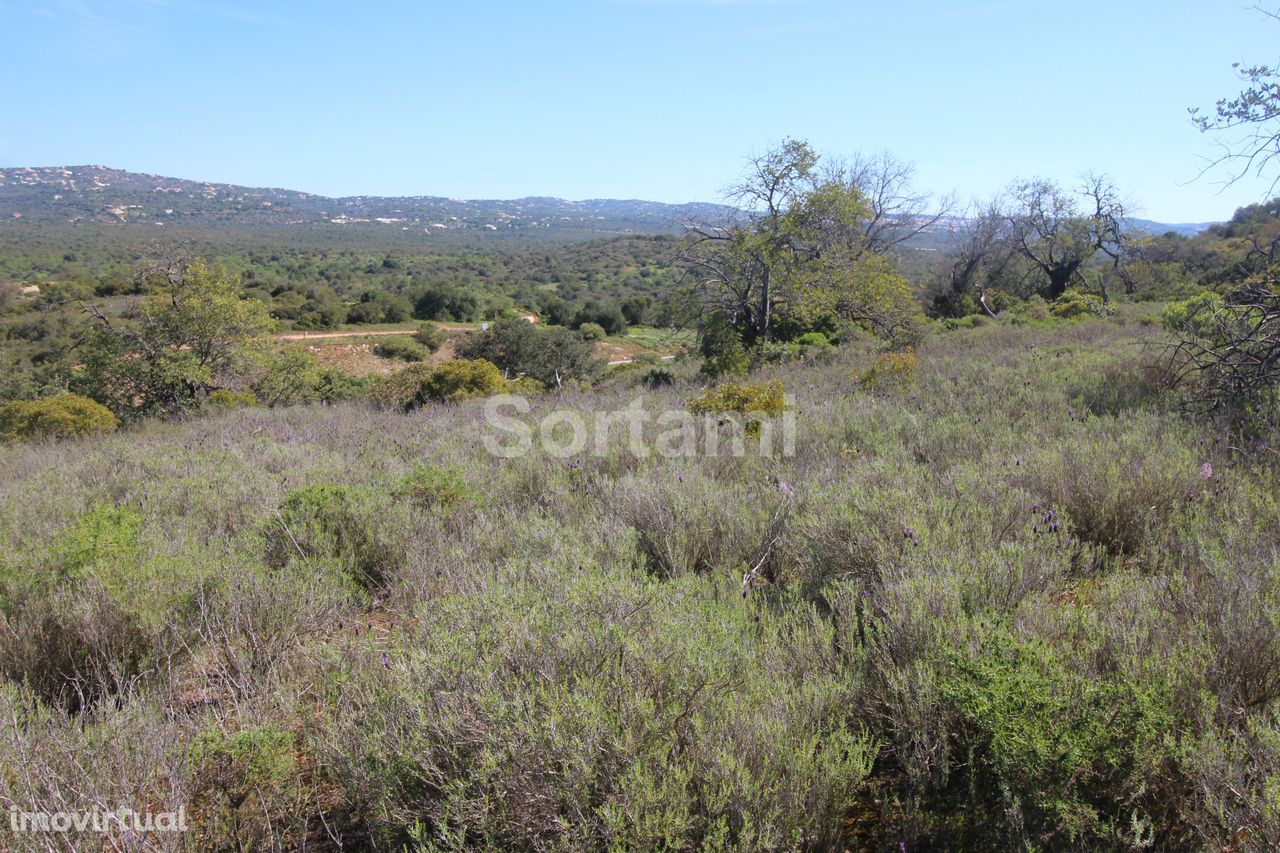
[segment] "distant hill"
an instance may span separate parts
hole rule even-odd
[[[634,233],[675,233],[689,219],[718,217],[728,210],[720,205],[695,203],[676,205],[638,200],[599,199],[576,201],[539,197],[505,200],[463,200],[429,196],[395,197],[362,196],[334,198],[275,188],[253,188],[129,172],[101,166],[0,168],[0,222],[55,224],[104,223],[199,229],[224,227],[238,229],[364,229],[404,231],[443,236],[470,231],[473,236],[518,234],[555,240]]]
[[[1174,232],[1182,236],[1191,237],[1217,224],[1222,224],[1217,222],[1191,223],[1163,223],[1144,219],[1130,218],[1125,221],[1130,229],[1142,231],[1155,235],[1160,235],[1170,232]]]
[[[402,248],[450,247],[575,242],[622,235],[679,233],[689,220],[718,220],[730,214],[730,207],[708,203],[669,204],[640,200],[596,199],[573,201],[543,196],[506,200],[466,200],[429,196],[392,197],[362,196],[335,198],[276,188],[254,188],[136,173],[100,166],[0,168],[0,236],[39,235],[74,241],[90,235],[116,233],[132,241],[176,238],[242,242],[247,234],[310,245],[393,245]],[[934,252],[947,246],[950,233],[967,225],[961,217],[946,217],[911,241],[912,248]],[[1173,231],[1190,237],[1214,223],[1170,224],[1131,218],[1129,226],[1155,235]]]

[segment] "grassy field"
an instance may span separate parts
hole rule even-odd
[[[993,322],[932,337],[917,348],[918,368],[875,384],[857,381],[878,354],[849,344],[828,361],[766,371],[794,396],[794,455],[635,456],[615,430],[598,454],[495,456],[486,449],[482,400],[400,414],[354,405],[232,412],[175,423],[151,423],[82,443],[0,447],[0,804],[52,810],[135,807],[186,811],[192,831],[117,841],[129,849],[483,849],[1260,850],[1280,846],[1280,639],[1280,489],[1274,450],[1243,441],[1240,432],[1184,417],[1159,384],[1156,327],[1123,317],[1022,328]],[[622,411],[642,393],[647,411],[683,410],[697,382],[676,367],[677,384],[651,391],[632,370],[601,391],[534,401],[529,415]],[[34,843],[0,820],[0,849]],[[70,832],[63,841],[96,850],[102,836]]]

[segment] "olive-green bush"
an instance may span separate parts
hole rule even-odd
[[[75,394],[66,393],[38,400],[13,401],[0,406],[0,441],[9,442],[49,438],[74,439],[97,433],[111,432],[117,428],[117,419],[109,409],[94,401]]]

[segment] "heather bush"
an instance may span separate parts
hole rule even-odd
[[[721,481],[692,473],[679,475],[674,483],[669,477],[630,475],[613,484],[607,495],[601,495],[619,524],[632,533],[644,566],[658,577],[675,577],[691,573],[735,571],[740,574],[771,554],[770,539],[775,517],[785,518],[787,504],[773,489]]]
[[[294,734],[266,723],[226,734],[216,728],[202,730],[191,743],[189,758],[192,773],[190,806],[202,816],[196,842],[220,846],[228,843],[235,849],[275,849],[304,846],[308,830],[306,809],[310,793],[299,773]]]
[[[308,567],[312,560],[335,559],[363,588],[374,589],[384,585],[395,569],[402,556],[401,544],[391,530],[392,504],[388,494],[371,488],[325,484],[301,487],[290,491],[264,524],[266,564],[279,570],[298,560]]]
[[[9,402],[0,407],[0,441],[7,442],[52,438],[61,439],[74,439],[97,433],[111,432],[117,428],[117,419],[109,409],[85,397],[66,393],[38,400]]]
[[[413,647],[391,649],[389,667],[374,666],[347,690],[350,713],[337,720],[326,755],[387,844],[412,839],[426,849],[468,846],[650,849],[666,846],[740,850],[832,845],[839,835],[844,803],[871,770],[876,745],[847,714],[844,706],[857,677],[832,655],[830,630],[802,613],[756,625],[731,590],[718,595],[699,578],[668,584],[588,571],[559,577],[555,587],[512,585],[477,598],[445,601],[429,609]]]
[[[438,509],[445,512],[477,505],[482,502],[483,496],[469,485],[462,472],[455,467],[419,466],[401,482],[396,494],[407,497],[423,509]]]
[[[0,669],[5,677],[21,684],[48,703],[68,711],[78,711],[106,697],[127,692],[141,673],[152,639],[133,615],[96,583],[90,582],[77,589],[59,585],[39,597],[19,602],[11,612],[0,612]]]
[[[1137,555],[1149,539],[1169,523],[1175,511],[1193,494],[1204,463],[1190,452],[1185,442],[1169,434],[1168,424],[1156,416],[1133,417],[1123,430],[1103,419],[1091,422],[1092,430],[1082,430],[1071,446],[1045,450],[1028,457],[1017,480],[1042,498],[1045,509],[1063,517],[1075,537],[1102,547],[1117,555]]]

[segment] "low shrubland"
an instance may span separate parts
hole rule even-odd
[[[23,809],[186,808],[192,832],[130,839],[131,849],[866,849],[1274,849],[1280,842],[1280,479],[1273,451],[1239,441],[1240,425],[1189,416],[1171,400],[1153,363],[1162,330],[1118,315],[966,324],[892,356],[845,345],[822,359],[766,365],[748,382],[708,387],[678,364],[660,381],[619,375],[597,390],[533,397],[529,417],[625,409],[640,393],[648,410],[758,411],[791,394],[796,453],[695,456],[631,455],[624,430],[570,459],[538,451],[504,460],[486,452],[481,394],[507,387],[498,369],[473,362],[459,377],[412,366],[389,404],[234,408],[60,444],[40,442],[0,446],[0,797],[0,805]],[[0,848],[41,846],[5,826]],[[69,834],[65,842],[96,850],[102,838]]]

